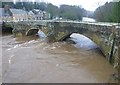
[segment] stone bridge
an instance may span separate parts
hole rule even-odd
[[[115,65],[113,66],[120,66],[120,25],[119,27],[118,23],[94,23],[86,22],[70,21],[57,21],[47,20],[44,20],[40,21],[32,21],[26,22],[28,21],[21,22],[5,23],[8,24],[14,28],[13,31],[14,34],[18,34],[20,33],[28,35],[34,34],[35,33],[40,29],[46,34],[50,41],[61,41],[65,39],[66,37],[72,33],[77,33],[75,32],[82,34],[87,37],[91,39],[92,41],[96,43],[101,50],[105,56],[110,62],[111,63]]]
[[[46,32],[45,30],[45,32],[49,38],[49,39],[56,41],[61,41],[65,39],[66,37],[67,36],[71,34],[72,33],[78,33],[82,34],[87,37],[89,38],[98,45],[101,50],[106,57],[110,62],[110,63],[114,63],[114,61],[120,62],[119,57],[118,59],[120,52],[120,47],[119,49],[120,41],[120,26],[119,28],[118,24],[113,23],[109,24],[111,23],[91,23],[83,22],[67,21],[54,21],[56,22],[51,22],[47,24],[47,28],[48,28],[50,29]],[[44,31],[44,27],[42,30]]]

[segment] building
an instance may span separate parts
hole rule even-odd
[[[48,13],[45,11],[43,11],[43,19],[50,19],[50,13]]]
[[[27,12],[21,9],[10,9],[12,13],[13,21],[24,21],[28,20],[28,17]]]
[[[29,19],[32,20],[43,20],[43,12],[40,10],[35,9],[33,10],[28,12]]]
[[[32,11],[29,11],[28,14],[28,20],[34,20],[34,16],[33,18],[34,14]]]
[[[28,17],[27,12],[21,9],[14,9],[10,8],[7,4],[4,8],[0,8],[0,20],[6,22],[15,21],[13,22],[22,21],[28,20]]]
[[[37,9],[33,9],[33,10],[28,12],[28,14],[29,18],[27,19],[32,20],[44,20],[49,19],[48,13],[46,11],[42,11]]]
[[[37,9],[33,9],[33,10],[28,12],[24,10],[20,9],[15,9],[11,8],[7,5],[6,4],[4,8],[0,8],[0,21],[9,22],[13,21],[14,22],[22,21],[33,20],[44,20],[49,19],[49,15],[46,11],[42,11]]]
[[[7,10],[7,12],[2,8],[0,8],[0,19],[1,23],[3,20],[4,22],[11,21],[13,20],[12,16]]]

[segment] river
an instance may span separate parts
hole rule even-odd
[[[84,47],[87,49],[83,49],[84,45],[87,46],[84,44],[78,44],[76,45],[65,42],[63,42],[47,43],[44,39],[44,41],[39,38],[40,37],[34,36],[28,37],[24,36],[21,36],[14,38],[13,35],[5,35],[3,36],[2,37],[2,82],[7,83],[106,83],[110,81],[111,75],[114,71],[113,67],[112,67],[101,53],[97,48],[88,49],[86,48],[90,46]],[[78,35],[76,34],[70,36],[73,36],[71,37]],[[113,80],[109,82],[115,82]],[[84,40],[81,42],[85,43]]]
[[[84,17],[83,17],[82,21],[89,22],[96,22],[96,20],[92,18]]]

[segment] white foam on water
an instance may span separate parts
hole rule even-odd
[[[43,33],[40,29],[38,32],[38,36],[41,38],[46,38],[47,37],[44,32]]]
[[[13,57],[15,56],[13,55],[11,55],[8,61],[9,63],[10,64],[11,64],[12,58]]]

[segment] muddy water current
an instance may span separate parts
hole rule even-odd
[[[101,52],[96,49],[97,48],[93,49],[85,50],[87,49],[78,48],[74,45],[69,43],[63,42],[48,43],[44,40],[42,40],[35,36],[33,37],[18,37],[14,38],[13,35],[6,35],[2,36],[2,82],[7,83],[107,83],[110,79],[111,75],[114,71],[113,67],[112,67],[101,53]],[[109,82],[113,82],[115,81],[111,81]]]

